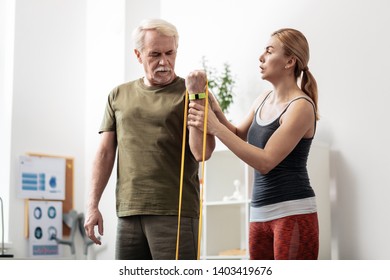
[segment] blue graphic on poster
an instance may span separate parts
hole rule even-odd
[[[18,193],[18,197],[23,198],[61,200],[65,200],[65,184],[66,162],[65,158],[30,156],[19,156],[19,170]]]

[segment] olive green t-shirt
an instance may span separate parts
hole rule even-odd
[[[120,217],[132,215],[178,215],[180,180],[184,113],[185,91],[185,82],[183,78],[177,77],[172,83],[164,87],[146,87],[142,79],[123,84],[113,89],[109,95],[104,116],[99,133],[107,131],[115,131],[118,143],[117,170],[116,201],[117,215]],[[199,165],[189,149],[187,132],[182,199],[182,210],[181,215],[194,218],[199,216],[199,180],[198,175]]]

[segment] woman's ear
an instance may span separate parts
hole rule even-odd
[[[296,62],[296,58],[295,56],[291,56],[288,60],[285,67],[287,69],[291,68],[295,68]]]

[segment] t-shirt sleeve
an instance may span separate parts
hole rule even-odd
[[[116,124],[115,113],[114,102],[118,89],[116,88],[112,90],[108,96],[108,100],[107,101],[103,118],[99,131],[99,133],[110,131],[116,131]]]

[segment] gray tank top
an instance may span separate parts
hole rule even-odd
[[[289,155],[269,173],[264,175],[254,169],[254,178],[251,207],[261,207],[287,201],[303,199],[316,196],[311,186],[307,170],[307,161],[313,137],[311,138],[302,138]],[[266,124],[260,124],[257,120],[257,116],[264,103],[267,98],[265,98],[256,111],[254,119],[248,132],[248,143],[263,149],[271,136],[280,127],[280,118],[286,111],[292,102],[303,98],[312,104],[311,101],[304,97],[298,97],[290,102],[276,119]]]

